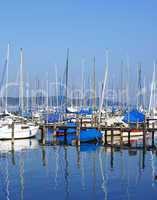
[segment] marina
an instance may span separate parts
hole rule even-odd
[[[14,111],[11,111],[8,101],[8,90],[5,97],[1,98],[0,131],[0,155],[1,179],[0,186],[1,190],[0,195],[0,199],[31,199],[36,197],[39,199],[51,199],[52,194],[55,198],[64,199],[73,199],[76,194],[78,194],[76,199],[88,199],[92,198],[97,199],[137,199],[142,198],[149,193],[153,200],[156,196],[157,186],[157,131],[156,104],[152,103],[156,99],[156,95],[152,89],[148,106],[144,106],[137,95],[137,106],[130,106],[126,100],[125,107],[121,102],[118,106],[113,100],[111,105],[106,105],[105,95],[108,66],[106,70],[100,98],[96,102],[96,88],[94,82],[94,94],[89,97],[84,105],[84,99],[78,96],[76,100],[74,97],[69,98],[67,89],[68,79],[68,73],[66,73],[66,86],[63,92],[63,96],[55,96],[55,101],[51,102],[52,100],[47,91],[42,103],[40,102],[41,96],[36,95],[34,104],[32,104],[32,97],[25,97],[25,92],[23,78],[23,49],[20,49],[20,76],[18,106]],[[69,51],[68,49],[66,64],[66,71],[68,71],[68,62]],[[145,187],[149,188],[149,192],[145,193],[142,189]],[[153,75],[152,86],[154,83],[154,71]],[[108,56],[105,61],[108,63]],[[59,99],[63,101],[59,104]],[[77,192],[77,190],[81,191],[81,194]],[[8,44],[8,53],[10,48]],[[115,183],[116,187],[112,187]]]
[[[52,199],[61,200],[153,200],[157,200],[157,54],[156,32],[157,6],[157,1],[126,1],[122,0],[76,1],[30,1],[10,1],[6,0],[0,3],[0,22],[1,26],[0,43],[0,200],[48,200]]]
[[[0,132],[0,168],[1,166],[0,198],[10,200],[40,198],[52,199],[52,196],[58,199],[91,199],[104,199],[108,200],[113,199],[138,199],[148,195],[155,199],[157,188],[157,129],[156,106],[156,94],[151,87],[151,94],[146,107],[137,95],[137,105],[133,105],[129,104],[129,94],[126,92],[126,102],[116,102],[112,98],[111,106],[105,97],[108,69],[108,55],[106,50],[106,70],[100,97],[95,96],[97,92],[96,87],[94,82],[94,93],[87,98],[77,95],[77,98],[73,97],[69,97],[68,87],[69,57],[69,50],[67,51],[66,66],[65,87],[61,93],[54,86],[56,93],[60,93],[60,96],[49,96],[48,87],[48,82],[46,79],[46,95],[42,97],[41,94],[36,93],[36,96],[24,96],[27,92],[24,87],[23,74],[23,49],[20,49],[20,69],[19,96],[14,98],[14,111],[10,108],[13,103],[8,101],[8,90],[5,90],[5,96],[1,95]],[[153,71],[152,86],[155,80]],[[142,189],[146,187],[150,190],[147,192]],[[10,46],[8,44],[7,58]],[[139,80],[141,79],[141,75],[138,76]],[[136,90],[141,90],[138,86]],[[6,64],[4,68],[9,67]],[[154,64],[154,72],[156,65]],[[8,85],[8,77],[6,80]]]

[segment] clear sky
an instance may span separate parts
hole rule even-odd
[[[153,60],[157,58],[157,0],[24,0],[0,0],[0,59],[1,69],[3,64],[8,41],[11,45],[10,66],[11,71],[10,75],[10,79],[14,79],[19,63],[19,56],[18,51],[21,46],[24,50],[25,61],[24,68],[33,76],[37,75],[42,78],[44,73],[49,70],[52,74],[52,79],[54,76],[54,63],[58,64],[60,75],[65,66],[66,48],[70,47],[70,70],[74,80],[80,72],[81,59],[84,57],[86,60],[88,70],[90,69],[93,56],[96,56],[97,72],[97,76],[102,80],[105,60],[104,51],[107,47],[110,52],[110,71],[116,77],[120,68],[120,61],[128,55],[130,59],[132,73],[133,71],[136,77],[136,64],[140,61],[143,66],[143,73],[151,75],[153,67]]]

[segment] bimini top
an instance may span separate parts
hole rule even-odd
[[[126,113],[124,116],[123,121],[126,123],[138,123],[136,122],[140,123],[143,123],[145,119],[145,115],[137,110],[135,109],[131,111]]]

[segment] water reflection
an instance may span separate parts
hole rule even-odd
[[[10,200],[10,194],[9,187],[10,183],[9,178],[9,170],[8,157],[6,157],[6,171],[5,178],[6,192],[5,190],[6,195],[6,199],[9,200]]]
[[[59,146],[40,146],[37,140],[16,141],[13,147],[8,141],[0,143],[0,175],[1,180],[0,183],[0,199],[18,199],[22,200],[34,198],[43,199],[65,199],[103,199],[107,200],[114,199],[138,199],[145,197],[151,196],[151,199],[155,199],[157,192],[157,184],[156,180],[157,172],[157,158],[156,151],[147,151],[144,149],[118,149],[111,147],[105,147],[93,144],[84,144],[80,146],[69,146],[65,145]]]
[[[0,154],[14,151],[14,152],[25,150],[34,149],[38,148],[38,140],[34,138],[35,139],[27,139],[15,140],[13,145],[10,140],[4,140],[6,141],[0,140]]]

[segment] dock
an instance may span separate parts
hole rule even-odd
[[[102,143],[104,146],[111,146],[116,147],[120,146],[120,147],[124,146],[128,146],[131,147],[131,132],[133,128],[129,127],[108,126],[107,126],[100,124],[93,124],[90,126],[89,127],[85,126],[82,125],[81,121],[81,119],[79,123],[76,123],[76,126],[71,126],[66,124],[65,122],[51,123],[40,124],[39,128],[41,133],[41,138],[40,140],[42,144],[45,144],[46,142],[46,129],[52,129],[53,131],[62,130],[63,130],[64,134],[65,141],[66,143],[67,134],[67,130],[70,129],[76,129],[76,134],[78,137],[78,141],[76,141],[76,144],[79,145],[80,143],[79,139],[80,131],[83,130],[95,129],[99,131],[103,132],[103,136]],[[143,144],[142,148],[146,149],[150,149],[151,148],[156,149],[155,142],[155,132],[157,132],[157,127],[153,126],[154,127],[149,127],[148,123],[145,123],[143,127],[138,127],[140,126],[135,127],[134,130],[135,132],[138,131],[142,133],[142,140]],[[151,144],[147,144],[147,138],[148,132],[151,139]],[[125,133],[125,137],[124,135],[123,133]]]

